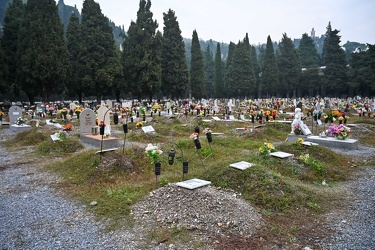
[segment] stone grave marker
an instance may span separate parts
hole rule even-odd
[[[92,128],[96,126],[96,117],[94,111],[90,109],[85,109],[81,112],[80,119],[80,133],[83,134],[91,134],[92,132]]]
[[[114,107],[113,106],[113,102],[111,100],[107,100],[106,103],[106,105],[110,108]]]
[[[213,116],[212,119],[216,121],[221,121],[221,119],[219,117],[215,116]]]
[[[302,145],[309,146],[320,146],[318,145],[320,144],[316,143],[306,141],[302,143]]]
[[[9,119],[10,125],[11,125],[15,124],[16,120],[20,117],[22,117],[22,111],[21,107],[17,106],[11,106],[9,109]]]
[[[293,156],[293,154],[288,153],[279,151],[278,152],[274,152],[270,153],[270,155],[275,157],[282,158],[287,158]]]
[[[146,133],[155,132],[155,129],[150,125],[151,126],[146,126],[142,127],[142,130]]]
[[[69,108],[74,111],[76,108],[77,107],[75,103],[71,102],[69,105]]]
[[[207,181],[199,179],[190,179],[192,180],[188,180],[181,182],[176,183],[177,186],[189,189],[194,189],[205,186],[209,185],[212,183],[209,181]]]
[[[98,110],[98,121],[100,124],[100,121],[104,121],[105,126],[106,125],[105,129],[111,131],[110,120],[110,112],[108,108],[103,106],[101,106]]]
[[[301,122],[300,125],[301,130],[303,133],[303,134],[307,136],[312,134],[312,133],[308,127],[307,126],[307,125]]]
[[[246,170],[246,169],[251,167],[255,164],[243,161],[242,161],[228,165],[231,167],[241,170]]]

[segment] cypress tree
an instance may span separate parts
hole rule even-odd
[[[9,4],[4,21],[3,37],[2,38],[1,45],[3,53],[3,57],[4,67],[2,67],[3,71],[3,80],[2,91],[9,90],[12,86],[15,91],[17,96],[20,87],[17,81],[17,65],[18,67],[17,49],[19,32],[24,16],[25,10],[25,6],[21,0],[13,0],[13,2]]]
[[[39,94],[43,97],[43,101],[48,101],[53,91],[62,91],[64,86],[63,83],[66,77],[68,68],[68,53],[64,39],[64,33],[63,26],[58,15],[57,5],[54,1],[46,0],[29,0],[26,5],[25,16],[20,29],[19,38],[19,47],[18,51],[20,60],[19,63],[19,76],[22,89],[28,96],[30,103],[34,104],[34,97]]]
[[[204,62],[202,53],[198,37],[196,30],[195,31],[194,29],[192,38],[191,57],[190,78],[191,96],[199,99],[204,96],[205,88],[204,81],[205,77],[204,66]]]
[[[131,22],[127,35],[123,44],[123,52],[122,61],[126,86],[132,93],[132,94],[137,96],[138,100],[141,100],[142,95],[145,94],[149,96],[155,93],[160,88],[161,68],[161,56],[158,51],[157,55],[153,55],[158,48],[161,52],[161,43],[159,35],[156,37],[156,30],[158,26],[157,22],[153,20],[153,14],[150,10],[152,1],[140,0],[139,9],[137,13],[137,18],[136,22]],[[156,86],[150,86],[151,83]]]
[[[103,15],[99,4],[92,0],[85,0],[83,3],[82,13],[81,36],[82,45],[80,50],[79,59],[79,72],[84,88],[85,95],[96,95],[98,103],[101,103],[102,95],[109,93],[113,84],[114,77],[118,73],[119,67],[116,63],[115,43],[112,32],[112,28],[108,24],[108,18]]]
[[[163,94],[174,99],[178,97],[185,97],[189,82],[189,74],[185,52],[185,46],[179,25],[177,18],[173,10],[169,9],[168,13],[163,13],[164,25],[163,32],[162,55],[162,88]]]
[[[231,41],[228,47],[228,56],[226,60],[225,67],[224,84],[224,88],[223,90],[225,94],[225,97],[229,96],[228,95],[228,81],[229,73],[233,58],[235,50],[236,50],[236,45],[232,42]]]
[[[326,36],[324,42],[323,53],[323,60],[325,64],[326,68],[324,72],[324,77],[326,90],[332,94],[337,97],[347,89],[346,67],[347,63],[346,60],[345,51],[341,48],[340,43],[340,36],[338,35],[339,31],[337,30],[332,30],[330,23],[327,28]]]
[[[73,12],[69,19],[69,23],[67,28],[66,37],[66,42],[69,54],[70,64],[68,76],[66,83],[66,88],[69,95],[77,95],[80,103],[82,103],[83,90],[82,79],[79,78],[79,55],[82,44],[80,37],[80,24],[78,16]]]
[[[296,92],[299,85],[300,78],[301,72],[301,68],[297,50],[294,46],[292,40],[288,37],[286,33],[284,33],[281,41],[279,47],[280,52],[279,63],[279,76],[280,82],[278,86],[279,97],[284,96],[291,97],[290,93],[295,97],[297,92]]]
[[[318,53],[313,40],[308,34],[304,33],[302,36],[298,50],[301,64],[302,69],[303,68],[318,67],[319,65],[319,61],[320,61]]]
[[[223,62],[221,58],[221,50],[220,43],[217,43],[217,45],[215,57],[215,85],[214,83],[215,89],[214,96],[217,98],[224,97],[224,90],[223,71]]]
[[[301,76],[301,84],[300,88],[303,95],[313,96],[318,94],[320,87],[320,76],[318,75],[319,71],[319,67],[320,59],[316,48],[313,39],[305,33],[302,36],[298,50],[301,66],[303,69]]]
[[[267,39],[267,43],[266,47],[264,65],[262,77],[261,82],[262,80],[262,91],[268,95],[266,96],[271,96],[276,94],[276,90],[279,84],[279,74],[276,59],[272,41],[270,36],[268,36]]]
[[[205,71],[205,96],[208,98],[212,97],[214,94],[214,86],[215,70],[214,63],[213,54],[211,50],[209,45],[208,45],[205,52],[205,67],[204,65]]]

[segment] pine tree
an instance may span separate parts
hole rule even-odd
[[[25,11],[25,17],[20,28],[18,53],[19,57],[19,70],[18,75],[20,79],[22,90],[25,91],[29,99],[30,103],[34,104],[34,99],[38,94],[42,95],[43,101],[48,101],[53,91],[57,92],[61,92],[64,86],[63,83],[66,77],[68,68],[68,53],[64,39],[64,33],[63,26],[59,17],[56,2],[48,0],[28,0]]]
[[[3,51],[3,49],[0,45],[0,93],[5,93],[8,89],[8,83],[7,85],[6,79],[8,72],[8,66],[5,60],[5,55]],[[0,41],[1,43],[1,39]]]
[[[78,16],[74,13],[72,13],[69,22],[67,29],[66,36],[66,42],[69,54],[70,64],[67,81],[66,82],[66,88],[69,95],[77,95],[80,103],[82,103],[83,89],[82,80],[79,76],[79,55],[82,44],[80,36],[80,24]]]
[[[1,45],[3,52],[4,67],[3,67],[3,80],[2,91],[9,90],[13,87],[16,92],[17,96],[20,88],[19,83],[17,83],[17,69],[18,65],[17,50],[19,31],[23,20],[25,11],[25,7],[21,0],[13,0],[13,2],[9,4],[4,21],[3,37],[2,38]]]
[[[214,88],[215,70],[214,63],[213,54],[211,50],[209,45],[208,45],[205,52],[205,67],[204,65],[205,73],[205,97],[209,98],[213,96],[214,94]]]
[[[279,63],[279,77],[280,81],[278,87],[279,96],[282,97],[282,96],[291,97],[291,95],[296,98],[297,90],[298,86],[299,88],[299,84],[301,73],[301,68],[297,50],[294,46],[292,40],[288,37],[286,33],[284,33],[281,41],[279,47],[280,52]]]
[[[326,91],[330,92],[332,94],[337,97],[341,95],[347,88],[347,82],[346,73],[347,69],[346,67],[347,63],[345,59],[346,58],[344,50],[340,47],[340,36],[338,35],[339,31],[337,30],[332,30],[330,23],[327,28],[326,36],[324,42],[323,53],[323,60],[325,64],[326,68],[324,72],[324,78]]]
[[[153,14],[150,10],[152,1],[140,0],[139,9],[137,13],[137,18],[136,22],[131,22],[123,46],[123,52],[122,61],[126,85],[133,95],[137,96],[138,100],[141,100],[142,95],[146,94],[149,97],[157,92],[160,87],[161,71],[160,61],[161,61],[160,54],[154,55],[157,47],[161,45],[159,36],[156,36],[156,30],[158,26],[157,22],[153,20]],[[150,86],[151,83],[156,86]],[[161,51],[161,46],[158,50]]]
[[[164,25],[163,32],[162,55],[162,90],[164,95],[170,97],[174,99],[178,97],[182,97],[186,96],[186,92],[188,87],[189,81],[189,73],[185,53],[185,47],[175,12],[170,9],[167,13],[163,13]]]
[[[214,83],[215,89],[214,96],[217,98],[224,97],[224,90],[223,71],[223,62],[221,58],[221,50],[220,43],[217,43],[217,47],[215,57],[215,85]]]
[[[279,84],[279,74],[276,59],[272,41],[270,36],[267,37],[267,42],[265,54],[265,56],[264,65],[261,82],[262,80],[262,92],[267,94],[267,96],[277,95],[276,94],[276,90]]]
[[[204,68],[204,62],[202,53],[198,37],[196,30],[193,31],[192,39],[191,56],[190,79],[190,89],[192,97],[194,97],[198,99],[202,98],[204,96],[205,88],[204,81],[205,77]]]
[[[119,73],[120,66],[116,64],[116,59],[115,44],[112,32],[112,28],[108,25],[108,18],[103,15],[99,4],[92,0],[85,0],[83,3],[82,13],[81,32],[82,45],[80,50],[79,59],[79,71],[80,77],[83,81],[84,91],[86,95],[93,95],[97,97],[97,102],[101,104],[102,95],[110,92],[114,79],[115,75]]]

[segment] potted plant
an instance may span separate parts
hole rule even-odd
[[[295,125],[293,128],[293,130],[296,135],[300,135],[301,133],[301,129],[299,125]]]

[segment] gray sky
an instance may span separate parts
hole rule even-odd
[[[159,22],[159,29],[162,33],[163,25],[163,13],[171,9],[175,12],[183,37],[191,39],[194,28],[196,30],[200,39],[207,40],[212,39],[216,41],[227,43],[231,41],[236,43],[244,38],[246,33],[248,33],[251,44],[265,43],[269,34],[273,41],[280,41],[284,32],[292,38],[301,38],[303,33],[309,33],[313,27],[317,36],[323,35],[330,20],[332,28],[340,30],[342,45],[348,41],[375,44],[375,0],[255,0],[151,0],[153,17]],[[137,12],[139,8],[139,0],[96,0],[100,5],[102,13],[118,25],[124,25],[125,30],[128,30],[131,20],[135,21]],[[76,6],[81,13],[83,0],[64,0],[66,5]]]

